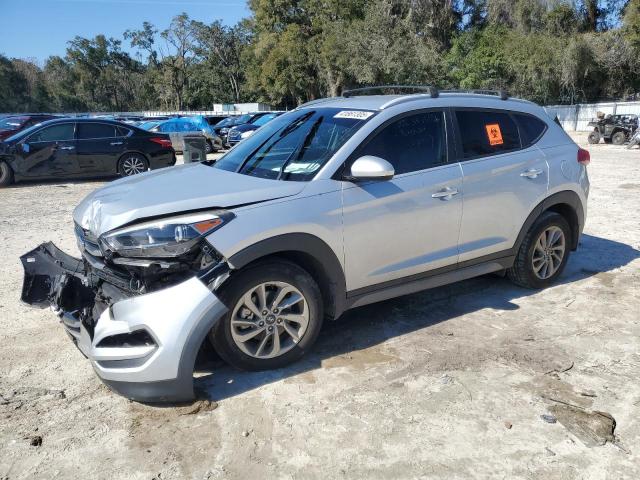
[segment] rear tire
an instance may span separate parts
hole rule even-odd
[[[593,130],[595,131],[590,132],[588,136],[588,143],[591,144],[598,144],[600,141],[600,134],[597,130]]]
[[[515,284],[526,288],[541,289],[548,287],[562,274],[568,259],[571,246],[571,229],[565,218],[556,212],[544,212],[536,221],[526,234],[521,244],[512,267],[507,270],[507,276]]]
[[[302,357],[316,341],[323,321],[323,304],[319,287],[307,272],[293,263],[283,260],[273,260],[257,264],[237,273],[218,294],[229,310],[211,330],[209,338],[216,351],[227,363],[242,370],[255,371],[280,368],[290,364]]]
[[[14,174],[12,169],[6,161],[0,160],[0,188],[5,187],[11,185],[14,181]]]
[[[205,150],[206,154],[214,153],[215,151],[211,141],[209,140],[207,140]]]
[[[626,140],[626,136],[624,132],[618,131],[612,135],[611,140],[614,145],[618,145],[619,146],[624,144]]]
[[[145,172],[149,169],[149,164],[146,158],[142,154],[134,153],[127,153],[121,157],[118,163],[118,172],[121,177],[126,177]]]

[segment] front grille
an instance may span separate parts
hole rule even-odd
[[[99,246],[97,238],[87,229],[84,229],[76,224],[75,227],[75,232],[77,240],[78,246],[82,252],[86,251],[95,257],[101,257],[103,256]]]

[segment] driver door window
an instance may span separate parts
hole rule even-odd
[[[385,159],[394,167],[395,175],[419,171],[446,163],[447,154],[444,113],[440,111],[430,111],[405,116],[384,127],[361,150],[357,156],[372,155]]]
[[[74,138],[74,123],[69,123],[67,124],[63,124],[47,127],[31,135],[28,140],[29,143],[40,142],[72,141]]]

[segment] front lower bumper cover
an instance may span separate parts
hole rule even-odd
[[[21,299],[28,304],[42,307],[50,305],[60,317],[64,329],[78,348],[90,361],[99,378],[113,390],[130,399],[146,402],[180,402],[194,400],[193,369],[199,348],[210,330],[227,311],[226,307],[206,285],[195,276],[172,286],[146,294],[125,296],[114,301],[108,299],[102,308],[97,308],[98,302],[105,302],[105,298],[97,290],[86,270],[83,261],[67,255],[51,243],[45,243],[21,257],[25,273]]]

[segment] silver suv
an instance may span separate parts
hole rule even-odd
[[[589,183],[587,174],[588,152],[579,148],[538,105],[501,94],[438,91],[430,87],[424,93],[405,95],[358,95],[351,93],[308,103],[271,121],[218,160],[158,170],[112,182],[87,196],[74,211],[75,229],[82,259],[71,258],[49,242],[22,256],[25,275],[22,299],[29,304],[54,306],[65,329],[105,383],[124,396],[141,401],[181,401],[193,398],[193,371],[196,354],[207,337],[221,357],[238,368],[252,370],[279,368],[299,359],[314,344],[324,319],[337,320],[347,309],[492,272],[504,272],[518,285],[535,289],[547,287],[561,275],[571,250],[576,250],[585,219]]]

